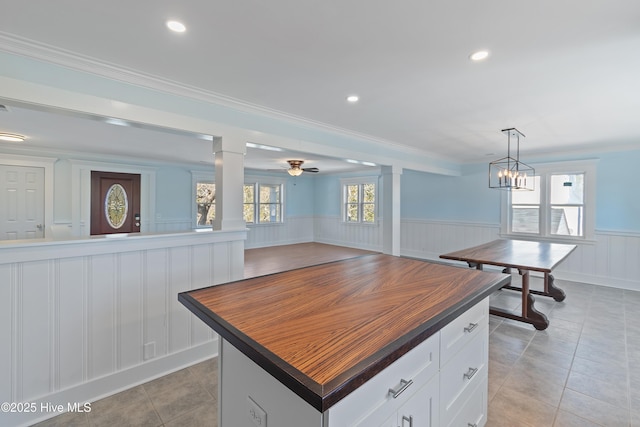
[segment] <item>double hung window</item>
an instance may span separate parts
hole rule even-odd
[[[504,218],[508,219],[503,224],[503,233],[510,235],[522,235],[537,236],[542,238],[573,239],[592,239],[594,230],[595,176],[595,161],[582,161],[543,165],[536,167],[535,186],[535,191],[512,191],[507,193],[507,207]]]
[[[272,223],[279,223],[283,222],[282,208],[283,204],[282,184],[274,184],[258,182],[245,184],[243,190],[243,215],[246,222],[251,224]]]
[[[343,180],[342,185],[343,209],[343,221],[349,223],[357,223],[372,224],[376,222],[377,216],[377,191],[376,180],[372,178],[356,180]]]

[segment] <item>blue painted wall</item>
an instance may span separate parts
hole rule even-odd
[[[487,165],[479,165],[464,166],[462,176],[454,177],[411,171],[404,171],[402,177],[401,204],[401,216],[406,219],[449,220],[500,224],[500,190],[489,189],[487,182]],[[577,156],[573,158],[535,159],[538,161],[575,160],[579,158],[598,158],[596,188],[596,230],[640,232],[640,186],[636,184],[640,175],[640,149],[630,151],[603,153],[596,156]]]
[[[314,177],[308,174],[304,174],[298,177],[287,177],[287,182],[285,186],[285,222],[287,217],[308,216],[313,216],[315,212],[314,185]]]
[[[465,175],[455,177],[412,171],[404,171],[401,180],[401,217],[405,219],[423,219],[447,221],[447,220],[498,224],[500,220],[500,192],[488,188],[487,180],[488,166],[478,167],[468,168]]]
[[[605,153],[599,156],[597,184],[596,191],[596,228],[604,230],[627,231],[640,232],[640,187],[637,182],[640,175],[640,150],[623,152]]]

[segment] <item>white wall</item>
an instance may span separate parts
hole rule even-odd
[[[156,235],[0,245],[0,335],[4,344],[0,347],[0,402],[49,402],[62,404],[91,401],[217,355],[217,335],[179,303],[177,297],[180,292],[243,278],[245,232],[196,232]],[[46,415],[39,410],[35,413],[0,414],[0,425],[29,424]]]

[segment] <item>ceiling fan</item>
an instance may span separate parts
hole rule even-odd
[[[286,160],[290,167],[287,171],[291,176],[298,176],[305,172],[315,173],[319,172],[319,169],[315,167],[309,168],[301,168],[301,165],[305,162],[302,160]]]

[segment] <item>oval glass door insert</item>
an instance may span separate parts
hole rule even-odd
[[[110,226],[115,229],[119,229],[125,223],[128,211],[128,200],[126,191],[122,185],[116,183],[111,186],[107,192],[105,198],[104,206],[106,219]]]

